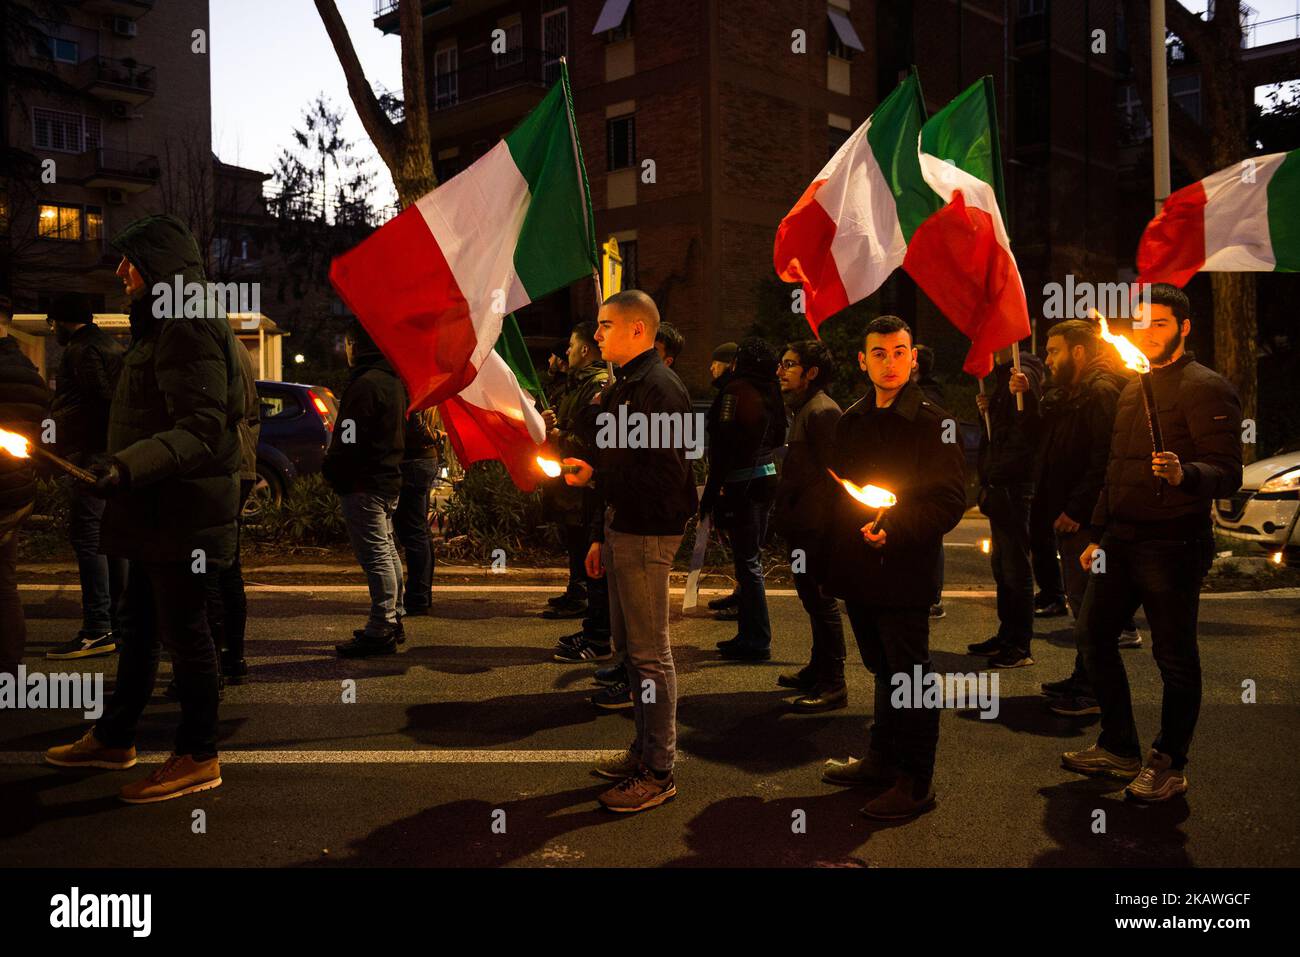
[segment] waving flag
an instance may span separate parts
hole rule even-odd
[[[535,460],[546,437],[543,421],[504,358],[498,352],[490,351],[474,381],[460,393],[443,402],[440,407],[443,423],[458,459],[464,465],[483,460],[501,460],[515,485],[525,492],[535,490],[541,476]]]
[[[514,131],[468,168],[413,204],[331,265],[331,283],[405,381],[413,410],[434,406],[463,391],[483,369],[499,335],[505,315],[576,280],[591,276],[597,261],[589,192],[576,136],[566,67],[561,66],[561,79]]]
[[[1300,271],[1300,150],[1252,157],[1170,194],[1159,213],[1144,230],[1137,252],[1140,283],[1168,282],[1181,287],[1198,271]]]

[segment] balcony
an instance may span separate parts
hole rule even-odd
[[[103,100],[138,106],[152,98],[156,92],[156,72],[154,67],[141,64],[130,58],[119,59],[101,56],[89,58],[81,63],[79,69],[82,79],[82,89],[89,94]]]
[[[154,6],[154,0],[80,0],[80,6],[88,11],[131,18],[139,17],[151,11]]]
[[[520,119],[538,103],[548,87],[559,79],[559,63],[539,50],[516,49],[507,54],[490,56],[451,72],[430,77],[430,134],[436,141],[472,130],[510,124]]]
[[[399,0],[374,0],[374,11],[373,26],[386,34],[396,34],[399,30]],[[422,7],[422,13],[426,18],[432,15],[445,12],[457,5],[453,0],[424,0]]]
[[[90,188],[114,188],[130,193],[143,192],[156,184],[160,177],[160,164],[157,155],[133,153],[114,149],[100,148],[94,151],[94,170],[83,184]]]

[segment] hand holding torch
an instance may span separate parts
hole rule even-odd
[[[0,429],[0,449],[15,458],[28,459],[34,455],[50,463],[79,481],[94,486],[98,480],[94,474],[76,466],[67,460],[33,443],[24,436],[4,429]]]
[[[832,471],[828,470],[834,479],[839,482],[854,500],[867,507],[877,509],[875,518],[866,533],[873,535],[877,534],[886,510],[897,503],[897,497],[890,491],[873,485],[859,486],[852,482],[841,478]]]
[[[1164,451],[1163,438],[1153,391],[1150,361],[1136,346],[1123,336],[1110,332],[1106,319],[1094,308],[1091,313],[1097,318],[1102,339],[1114,346],[1126,367],[1137,372],[1142,393],[1154,452],[1159,453]]]

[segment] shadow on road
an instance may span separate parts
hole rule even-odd
[[[1188,867],[1192,865],[1186,846],[1188,839],[1181,826],[1191,815],[1186,799],[1182,796],[1162,803],[1145,805],[1123,799],[1123,782],[1092,779],[1082,779],[1039,789],[1047,803],[1043,817],[1043,831],[1059,846],[1035,856],[1031,866],[1054,867],[1098,867],[1115,866]],[[1097,811],[1104,811],[1105,833],[1095,833],[1098,818]]]

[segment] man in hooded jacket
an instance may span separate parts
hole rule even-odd
[[[46,761],[61,766],[125,769],[135,765],[136,725],[153,692],[161,646],[168,648],[182,712],[171,757],[146,777],[122,788],[119,797],[129,803],[153,803],[221,785],[216,743],[219,688],[218,663],[206,615],[206,572],[227,567],[236,558],[241,448],[238,427],[244,412],[244,385],[236,341],[224,312],[206,291],[201,255],[189,229],[175,217],[160,214],[135,221],[111,243],[123,257],[117,272],[130,299],[131,346],[126,353],[110,411],[105,461],[94,466],[97,493],[108,499],[100,538],[103,552],[131,560],[122,613],[123,636],[116,688],[102,718],[76,743],[47,750]]]

